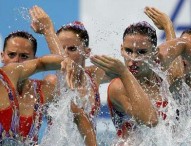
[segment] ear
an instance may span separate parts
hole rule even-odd
[[[122,43],[121,46],[121,56],[124,57],[124,51]]]
[[[1,52],[1,62],[4,63],[4,52]]]
[[[87,59],[89,56],[90,58],[91,48],[86,47],[85,50],[85,58]]]

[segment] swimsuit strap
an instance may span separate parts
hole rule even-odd
[[[6,89],[8,93],[9,99],[11,101],[11,105],[17,109],[18,109],[19,106],[18,101],[16,97],[17,97],[16,91],[13,84],[12,83],[5,72],[1,69],[0,70],[0,79],[3,83],[5,86],[4,86]]]
[[[92,76],[90,71],[89,70],[85,70],[85,72],[90,78],[92,87],[94,91],[94,93],[97,93],[98,92],[98,88]]]
[[[33,83],[34,90],[35,96],[37,99],[37,101],[34,106],[33,122],[30,129],[30,130],[28,134],[28,137],[32,139],[34,142],[38,142],[38,134],[42,119],[42,106],[44,102],[44,97],[43,95],[41,85],[42,87],[42,81],[40,80],[31,80]]]
[[[92,76],[90,71],[89,70],[85,70],[85,73],[89,76],[91,81],[91,85],[95,94],[95,104],[92,108],[91,112],[90,113],[90,117],[93,117],[95,114],[95,112],[100,110],[100,96],[98,90],[98,88]]]
[[[44,96],[42,92],[42,81],[40,80],[30,80],[33,81],[34,91],[35,95],[37,98],[37,102],[34,108],[35,108],[35,112],[36,111],[38,110],[38,106],[44,104]]]
[[[114,78],[110,83],[108,86],[107,91],[107,100],[108,106],[110,113],[111,117],[115,116],[114,115],[113,110],[114,109],[109,97],[109,89],[111,85],[115,80],[120,79],[118,78]]]

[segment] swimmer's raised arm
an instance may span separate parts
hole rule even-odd
[[[152,7],[145,7],[145,11],[144,11],[146,15],[150,18],[158,29],[163,30],[164,30],[166,38],[166,41],[176,38],[176,35],[174,29],[173,24],[169,16],[165,13],[161,11],[156,8]],[[183,61],[181,56],[178,56],[171,64],[168,70],[168,79],[170,84],[174,82],[175,80],[183,77],[184,75],[184,66]]]
[[[181,55],[187,60],[190,62],[191,62],[191,43],[188,41],[184,39],[180,38],[178,38],[165,42],[162,44],[158,46],[158,51],[157,56],[159,57],[161,64],[164,69],[168,69],[169,66],[174,59],[180,55]]]
[[[54,26],[50,18],[44,10],[38,6],[33,6],[29,11],[31,18],[31,26],[36,33],[39,33],[44,35],[46,39],[48,45],[51,53],[54,54],[60,54],[61,56],[62,47],[57,36],[55,31]]]
[[[169,40],[177,37],[176,36],[174,29],[173,24],[169,16],[163,12],[157,9],[158,8],[150,7],[145,7],[144,13],[150,18],[158,29],[166,31],[165,32],[166,36],[166,40]]]

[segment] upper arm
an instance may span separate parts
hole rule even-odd
[[[180,55],[184,55],[185,57],[185,51],[187,43],[186,43],[184,39],[178,38],[179,39],[174,39],[170,41],[166,41],[166,42],[158,46],[158,54],[157,54],[160,60],[161,64],[164,69],[164,70],[168,69],[172,61],[176,60],[174,59],[176,58]]]
[[[84,110],[81,108],[80,108],[72,102],[71,105],[71,109],[74,114],[74,121],[77,125],[78,129],[84,140],[85,144],[85,145],[90,146],[97,146],[96,136],[95,132],[93,128],[93,126],[89,119],[87,114],[85,114]]]
[[[119,112],[123,112],[133,117],[139,122],[146,124],[148,126],[157,124],[157,115],[155,110],[148,96],[145,92],[140,90],[138,91],[135,89],[131,87],[127,87],[129,91],[130,89],[131,94],[125,94],[127,93],[127,89],[126,90],[124,86],[120,85],[123,83],[121,82],[116,82],[114,86],[112,86],[109,90],[109,96],[112,103]],[[137,88],[136,85],[135,88]]]
[[[108,97],[112,104],[113,105],[120,111],[123,112],[128,113],[126,112],[130,113],[132,109],[132,107],[129,101],[129,98],[125,95],[125,91],[124,88],[121,83],[118,82],[117,87],[116,84],[110,84],[108,91]]]
[[[24,78],[28,77],[37,72],[44,71],[52,70],[56,70],[61,68],[61,62],[63,61],[63,57],[59,55],[47,55],[36,59],[28,60],[30,61],[25,61],[22,63],[20,65],[22,69],[21,74],[21,78]]]
[[[74,115],[74,121],[78,126],[81,125],[80,128],[82,125],[81,121],[82,123],[85,119],[86,122],[86,119],[89,123],[90,122],[89,119],[87,115],[82,108],[78,107],[75,103],[71,102],[71,110]]]
[[[183,61],[181,56],[178,57],[173,61],[168,70],[168,78],[170,82],[171,85],[175,80],[182,78],[184,75],[184,66]]]
[[[34,60],[25,61],[22,63],[12,63],[10,64],[11,68],[15,68],[12,70],[17,71],[15,72],[19,74],[18,79],[19,80],[23,80],[34,74],[36,71],[37,66],[38,62],[38,59],[32,59]]]
[[[173,24],[170,18],[166,15],[167,16],[163,18],[166,19],[166,26],[165,24],[164,29],[166,36],[166,41],[176,38],[176,34],[175,33]]]

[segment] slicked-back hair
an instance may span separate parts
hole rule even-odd
[[[36,55],[37,47],[37,42],[35,38],[34,39],[33,35],[28,33],[29,32],[21,31],[15,31],[17,32],[13,32],[8,35],[5,39],[4,42],[3,50],[4,52],[7,44],[7,41],[11,38],[19,37],[24,38],[28,40],[32,43],[33,46],[34,56]]]
[[[139,34],[147,36],[151,42],[154,46],[155,49],[157,45],[157,37],[155,28],[151,26],[148,22],[144,21],[143,21],[141,22],[140,22],[132,24],[125,29],[123,36],[123,40],[124,40],[126,35],[130,35]]]
[[[185,34],[187,34],[191,35],[191,28],[184,30],[181,35],[181,36]]]
[[[88,47],[89,45],[89,37],[88,33],[83,24],[84,23],[82,23],[78,21],[73,21],[75,22],[72,22],[68,24],[62,26],[56,33],[58,35],[60,32],[65,31],[71,31],[76,34],[79,38],[84,44],[85,47]]]

